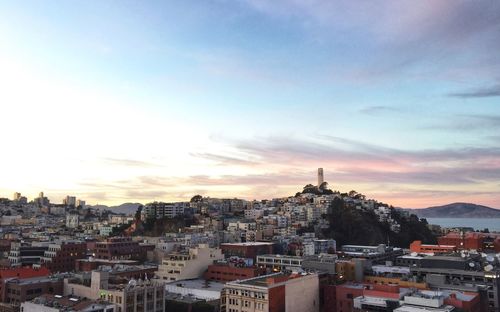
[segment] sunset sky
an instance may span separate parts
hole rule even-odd
[[[0,1],[0,197],[11,197],[16,190],[31,199],[42,190],[54,202],[60,202],[64,195],[74,195],[92,204],[188,200],[194,195],[261,199],[293,195],[308,183],[315,183],[317,167],[323,167],[331,188],[345,192],[353,189],[370,197],[401,207],[415,208],[461,201],[500,207],[500,1],[388,0],[378,1],[274,0],[42,1]]]

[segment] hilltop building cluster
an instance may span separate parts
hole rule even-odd
[[[395,235],[403,231],[404,221],[415,217],[355,192],[343,193],[329,190],[320,167],[317,185],[306,185],[303,191],[290,197],[258,201],[210,198],[197,195],[188,202],[167,203],[150,202],[128,215],[86,205],[84,201],[68,196],[62,204],[53,204],[42,194],[31,202],[17,192],[12,199],[0,199],[1,226],[0,233],[0,312],[57,312],[61,311],[118,312],[208,311],[237,312],[251,311],[324,312],[384,311],[393,312],[498,312],[500,308],[500,234],[454,231],[440,233],[436,244],[416,239],[406,246],[391,246],[391,241],[373,245],[342,243],[323,234],[330,228],[332,210],[339,202],[348,210],[366,212]]]

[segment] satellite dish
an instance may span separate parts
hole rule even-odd
[[[137,281],[135,279],[131,279],[128,283],[129,286],[135,287],[137,285]]]
[[[464,258],[466,257],[465,253],[461,253],[461,257]]]
[[[475,265],[473,262],[470,262],[469,265],[469,267],[473,268]]]
[[[494,262],[495,260],[495,258],[493,256],[489,255],[486,257],[486,260],[489,262]]]
[[[492,270],[493,270],[494,267],[490,264],[484,267],[484,271],[488,272]]]
[[[417,252],[413,252],[410,254],[413,258],[414,257],[418,256],[418,253]]]

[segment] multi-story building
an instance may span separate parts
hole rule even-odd
[[[496,253],[500,252],[500,233],[485,233],[469,232],[465,233],[461,232],[459,233],[449,233],[446,235],[438,238],[438,243],[441,245],[450,245],[454,246],[458,249],[473,250],[488,252],[494,251]]]
[[[171,282],[181,280],[198,278],[202,277],[208,266],[214,263],[214,261],[224,259],[224,256],[219,248],[212,248],[205,244],[201,244],[197,247],[191,248],[186,252],[181,252],[171,253],[163,260],[161,265],[159,266],[157,275],[162,279]]]
[[[241,258],[247,259],[251,259],[255,263],[257,255],[268,254],[273,252],[274,243],[266,242],[246,242],[244,243],[224,243],[220,245],[222,252],[226,257],[230,257],[235,256]]]
[[[63,286],[63,281],[62,277],[52,276],[37,276],[39,277],[21,278],[12,278],[4,280],[2,288],[2,301],[14,307],[18,307],[23,302],[32,299],[43,294],[62,294]]]
[[[45,251],[47,251],[49,247],[49,243],[45,242],[22,243],[12,242],[11,247],[8,258],[11,266],[14,267],[29,266],[40,263],[41,258],[44,256]]]
[[[500,270],[492,266],[486,266],[484,270],[479,258],[460,257],[430,256],[421,260],[420,267],[410,267],[411,273],[414,277],[427,283],[431,289],[437,289],[441,290],[445,289],[472,292],[478,292],[482,294],[487,302],[487,311],[493,312],[500,310]]]
[[[314,254],[330,253],[334,253],[336,250],[336,241],[332,239],[315,239],[313,240],[314,246]]]
[[[384,262],[389,260],[393,261],[399,256],[403,254],[403,250],[400,248],[389,247],[384,244],[381,244],[377,246],[346,245],[341,246],[341,254],[353,258],[361,258],[366,259],[374,263],[379,263]]]
[[[79,224],[80,217],[78,213],[70,213],[66,214],[66,227],[69,228],[78,228]]]
[[[7,281],[14,279],[22,279],[49,276],[50,272],[47,268],[38,269],[34,269],[30,267],[16,267],[10,268],[0,269],[0,302],[5,302],[5,296],[7,293],[4,286]]]
[[[64,295],[84,297],[94,300],[105,300],[116,305],[116,312],[165,312],[165,284],[161,281],[145,279],[146,280],[140,280],[131,279],[127,282],[114,282],[110,278],[109,272],[100,270],[92,271],[90,285],[80,278],[76,277],[64,280]]]
[[[261,275],[265,273],[265,270],[252,266],[239,266],[233,265],[229,263],[218,263],[211,265],[209,265],[207,270],[204,274],[204,279],[209,280],[221,282],[227,282],[237,280],[241,280],[256,277]]]
[[[74,207],[76,206],[76,197],[74,196],[66,196],[63,200],[63,205]]]
[[[410,245],[410,250],[411,252],[422,253],[433,253],[431,254],[440,253],[450,253],[455,252],[457,251],[457,247],[453,245],[436,245],[422,244],[422,242],[418,240],[413,242]]]
[[[257,266],[261,268],[265,268],[271,271],[278,272],[287,269],[301,268],[302,264],[303,258],[298,256],[276,255],[270,254],[265,255],[261,255],[257,256]]]
[[[63,242],[54,243],[50,244],[48,250],[44,251],[44,255],[41,259],[39,264],[34,264],[34,268],[40,267],[44,267],[48,268],[52,272],[70,272],[75,270],[75,262],[77,259],[84,258],[86,254],[87,250],[87,245],[85,242],[75,241],[61,241]]]
[[[293,274],[275,273],[254,278],[226,283],[224,288],[221,293],[221,312],[263,311],[274,312],[315,312],[319,311],[320,302],[319,299],[319,279],[317,274]]]
[[[155,218],[160,219],[165,217],[169,218],[173,218],[177,216],[183,216],[185,209],[189,209],[189,202],[166,203],[162,202],[152,202],[154,203],[149,203],[144,206],[142,213],[144,219]]]
[[[100,259],[115,260],[145,260],[146,256],[146,253],[144,249],[139,243],[134,241],[129,237],[113,237],[111,238],[107,238],[106,241],[96,243],[94,251],[96,257]]]

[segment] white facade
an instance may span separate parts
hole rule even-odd
[[[200,278],[203,274],[209,265],[213,264],[214,260],[220,260],[224,259],[224,256],[219,248],[211,248],[205,244],[201,244],[195,248],[190,248],[188,253],[182,254],[173,254],[167,255],[166,259],[163,259],[162,263],[158,268],[157,275],[162,279],[169,282],[188,279]]]

